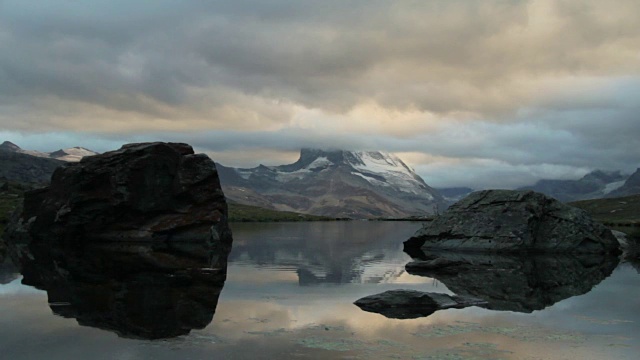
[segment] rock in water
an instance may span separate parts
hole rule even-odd
[[[427,250],[518,252],[528,251],[541,252],[610,253],[619,253],[618,242],[610,230],[595,221],[583,210],[566,205],[554,199],[532,191],[486,190],[473,193],[452,206],[443,214],[427,224],[405,243],[405,248],[421,248]]]
[[[382,293],[368,296],[357,300],[354,304],[366,311],[377,313],[389,318],[404,319],[409,319],[429,316],[433,313],[438,310],[453,308],[462,308],[470,306],[486,305],[485,301],[476,298],[435,293],[423,292],[412,290],[391,290]]]
[[[17,212],[5,235],[9,244],[27,244],[33,242],[59,241],[66,244],[75,244],[103,241],[140,240],[202,241],[231,245],[231,235],[227,222],[227,207],[214,162],[203,154],[195,154],[188,144],[155,142],[151,143],[128,144],[118,150],[84,158],[80,162],[59,168],[54,172],[50,186],[25,193],[23,208]]]

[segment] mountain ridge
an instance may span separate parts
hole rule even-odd
[[[543,179],[538,181],[533,185],[518,188],[517,190],[531,190],[542,193],[555,198],[563,202],[567,202],[592,199],[605,197],[619,188],[623,186],[628,177],[627,175],[623,175],[620,171],[609,171],[595,170],[576,180]]]
[[[308,148],[302,148],[299,157],[294,163],[276,166],[259,165],[253,168],[235,168],[218,165],[222,185],[226,195],[235,202],[251,205],[258,203],[269,206],[274,209],[299,212],[325,216],[360,218],[391,217],[401,217],[426,214],[436,212],[436,207],[445,207],[446,203],[440,194],[429,185],[397,156],[389,153],[377,151],[354,151],[333,149],[329,150]]]
[[[0,150],[17,153],[20,153],[42,158],[56,159],[68,162],[78,162],[85,156],[90,156],[98,154],[97,152],[78,146],[64,149],[60,149],[52,152],[43,152],[32,150],[26,150],[15,144],[9,141],[4,141],[0,146]]]

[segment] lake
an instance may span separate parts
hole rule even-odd
[[[404,267],[412,258],[402,251],[402,243],[422,225],[415,222],[348,222],[272,223],[232,223],[234,243],[228,258],[227,279],[222,284],[216,271],[226,261],[213,253],[203,257],[193,248],[143,250],[124,245],[116,249],[98,248],[68,259],[55,254],[42,263],[36,260],[21,276],[10,263],[0,264],[0,353],[3,359],[266,359],[287,358],[322,359],[637,359],[640,349],[640,267],[616,259],[548,258],[491,258],[491,266],[466,274],[452,274],[438,278],[407,274]],[[427,317],[395,319],[362,310],[352,303],[362,297],[393,289],[409,289],[450,294],[464,292],[488,300],[488,306],[438,311]],[[178,267],[212,261],[216,266],[204,266],[198,271],[174,271]],[[150,270],[150,265],[164,269],[160,273]]]

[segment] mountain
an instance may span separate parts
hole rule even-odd
[[[82,147],[74,147],[65,149],[61,149],[50,153],[41,152],[32,150],[26,150],[11,142],[5,140],[0,146],[0,151],[4,151],[25,154],[37,157],[44,158],[56,159],[68,162],[78,162],[82,157],[95,155],[99,153]]]
[[[97,155],[98,153],[88,149],[81,147],[71,147],[73,148],[62,149],[49,153],[49,157],[69,162],[77,162],[81,159],[86,156],[90,156]]]
[[[20,152],[10,151],[0,148],[0,176],[9,180],[24,183],[32,183],[41,184],[48,183],[54,170],[66,162],[49,158],[39,157]]]
[[[623,185],[607,194],[605,197],[619,197],[640,194],[640,168],[638,168],[624,183]]]
[[[8,141],[6,141],[1,144],[0,145],[0,150],[14,152],[20,152],[22,149],[20,147],[13,143]]]
[[[447,202],[453,203],[457,202],[471,193],[476,190],[466,187],[453,187],[449,188],[436,188],[437,191],[444,197]]]
[[[613,192],[624,185],[627,177],[618,171],[608,172],[596,170],[577,180],[550,180],[546,179],[540,180],[534,185],[519,188],[518,190],[533,190],[555,198],[564,202],[601,198]]]
[[[67,162],[78,162],[83,157],[97,154],[96,152],[80,147],[75,147],[67,149],[61,149],[55,152],[47,153],[30,150],[24,150],[17,145],[8,141],[4,141],[0,146],[0,176],[12,181],[40,184],[48,183],[54,170]]]
[[[402,217],[432,213],[446,206],[444,198],[400,159],[392,154],[376,151],[358,151],[302,149],[298,160],[292,164],[277,166],[260,166],[248,169],[226,167],[218,164],[220,180],[227,198],[234,202],[280,210],[334,217],[365,218],[390,217]]]

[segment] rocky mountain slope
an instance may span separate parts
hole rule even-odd
[[[611,172],[607,172],[596,170],[577,180],[552,180],[544,179],[537,182],[536,184],[519,188],[518,190],[533,190],[555,198],[561,201],[566,202],[590,199],[601,198],[607,196],[623,186],[628,177],[620,173],[620,171]]]
[[[640,194],[640,168],[638,168],[624,183],[622,186],[608,193],[605,197],[620,197],[633,195]]]
[[[446,200],[452,204],[462,199],[473,192],[475,190],[467,187],[452,187],[448,188],[435,188]]]
[[[218,165],[218,170],[225,194],[230,200],[238,203],[258,206],[280,210],[293,211],[324,216],[357,218],[400,217],[426,214],[435,212],[437,207],[444,208],[445,200],[437,191],[432,188],[398,157],[392,154],[375,151],[357,151],[302,149],[298,161],[292,164],[277,166],[259,166],[251,169],[231,168]]]
[[[0,149],[0,177],[12,181],[34,184],[43,184],[48,183],[54,170],[66,162],[60,160],[35,156],[24,153],[8,151]]]
[[[58,167],[68,162],[77,162],[83,157],[97,154],[96,152],[80,147],[75,147],[67,149],[62,149],[49,153],[23,149],[9,141],[5,141],[0,146],[0,177],[7,179],[7,180],[33,184],[43,184],[48,183],[54,170]]]
[[[74,147],[65,149],[61,149],[49,153],[31,150],[26,150],[21,148],[17,145],[8,141],[4,141],[0,146],[0,150],[9,152],[25,154],[41,158],[47,158],[60,160],[70,162],[78,162],[83,156],[90,156],[98,154],[97,152],[81,147]]]

